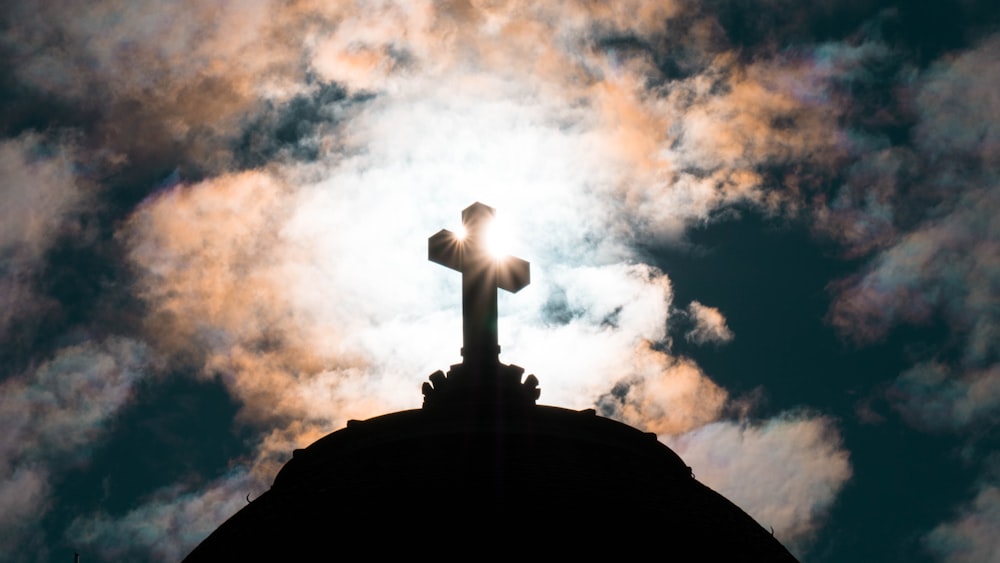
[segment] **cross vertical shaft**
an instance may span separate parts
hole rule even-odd
[[[463,212],[463,224],[465,231],[461,248],[462,261],[463,325],[463,362],[475,369],[486,371],[499,362],[497,276],[498,262],[489,252],[487,246],[487,227],[493,216],[492,210],[483,205],[472,205]]]

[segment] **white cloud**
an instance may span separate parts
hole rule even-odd
[[[713,343],[725,343],[733,340],[733,334],[727,325],[726,320],[720,311],[716,308],[706,306],[697,301],[692,301],[687,310],[688,317],[694,322],[694,326],[685,336],[687,340],[700,344]]]
[[[852,474],[849,456],[832,421],[823,417],[787,413],[758,425],[723,421],[713,423],[678,436],[661,436],[661,440],[677,452],[693,470],[696,478],[745,510],[767,529],[773,527],[776,538],[802,557],[816,533],[821,527],[840,490]]]

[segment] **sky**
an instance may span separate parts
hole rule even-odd
[[[427,261],[427,236],[460,226],[460,211],[477,200],[493,207],[508,231],[510,252],[532,263],[531,286],[500,298],[501,361],[520,365],[540,379],[540,403],[597,412],[655,434],[692,467],[696,478],[742,507],[804,561],[997,562],[1000,545],[1000,210],[1000,4],[973,0],[714,0],[528,1],[104,0],[8,0],[0,16],[0,559],[17,561],[148,561],[177,561],[249,499],[263,493],[292,452],[354,420],[421,406],[420,386],[430,373],[461,361],[461,294],[458,274]]]

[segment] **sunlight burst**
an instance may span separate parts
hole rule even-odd
[[[485,233],[485,248],[494,259],[501,259],[509,255],[511,248],[511,234],[505,223],[494,218],[487,227]]]

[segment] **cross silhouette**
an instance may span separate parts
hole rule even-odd
[[[513,292],[517,292],[530,283],[530,267],[527,261],[513,257],[495,257],[487,247],[487,229],[495,214],[495,209],[477,202],[462,211],[462,220],[465,231],[464,237],[443,229],[428,239],[428,258],[432,261],[462,273],[463,302],[463,365],[477,373],[495,373],[499,364],[497,292],[498,288]]]

